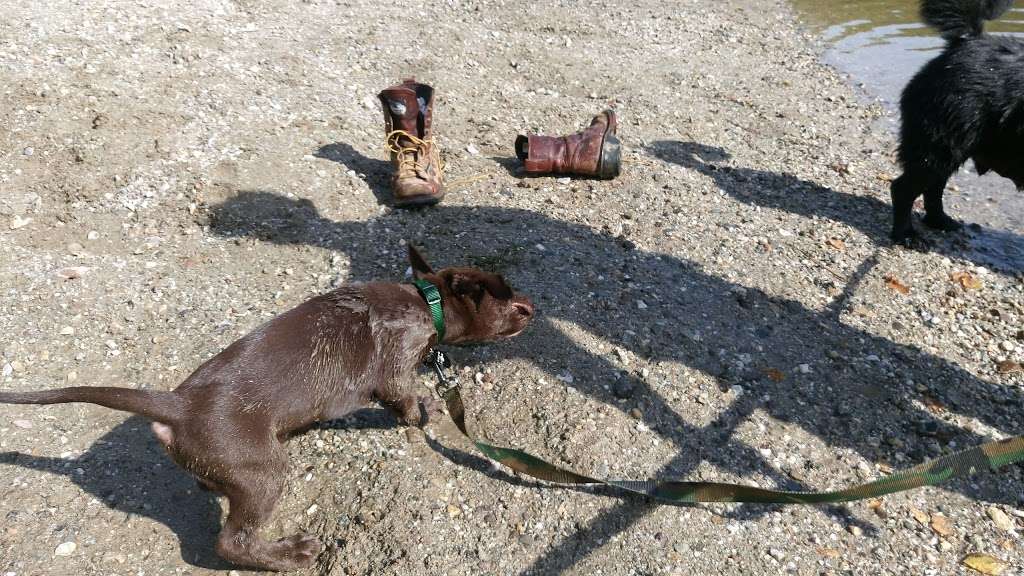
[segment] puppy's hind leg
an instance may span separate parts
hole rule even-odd
[[[228,473],[229,477],[220,484],[221,491],[229,498],[229,514],[216,543],[216,552],[226,560],[244,566],[273,571],[288,571],[311,566],[322,547],[317,539],[310,535],[298,534],[271,542],[263,541],[258,535],[259,529],[269,518],[282,492],[287,466],[286,454],[279,444],[268,453],[262,454],[266,459],[233,469]]]

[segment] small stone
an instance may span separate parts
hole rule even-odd
[[[624,349],[620,347],[615,347],[614,351],[620,362],[624,365],[629,365],[629,360],[628,353]]]
[[[637,300],[637,308],[641,310],[645,310],[649,307],[648,306],[643,300]]]
[[[70,326],[65,326],[60,329],[60,335],[73,335],[75,332],[74,328]]]
[[[997,372],[1001,374],[1007,374],[1019,372],[1024,371],[1019,363],[1014,361],[1006,360],[997,363]]]
[[[632,398],[635,391],[635,385],[626,378],[615,383],[613,387],[613,392],[616,397],[620,399],[627,399]]]
[[[26,156],[33,156],[34,154],[34,148],[32,147],[27,147],[23,149],[23,154]]]
[[[785,553],[779,549],[773,548],[769,550],[769,555],[777,561],[782,562],[785,558]]]
[[[798,371],[803,374],[808,374],[812,373],[812,369],[810,365],[805,363],[804,364],[800,364],[798,367]]]
[[[305,512],[306,516],[310,516],[315,515],[318,509],[318,505],[316,504],[312,504]]]
[[[741,396],[745,392],[744,388],[740,385],[737,384],[730,387],[730,392],[732,393],[736,396]]]
[[[628,413],[630,417],[631,417],[638,420],[643,418],[643,413],[637,408],[632,408]]]
[[[16,427],[24,429],[32,429],[33,425],[31,421],[20,419],[16,420],[13,420],[12,423]]]
[[[470,154],[475,156],[479,154],[479,150],[472,144],[468,144],[466,147],[466,151]]]
[[[858,537],[862,536],[863,530],[859,526],[855,525],[849,525],[847,528],[848,532],[852,534],[853,536]]]
[[[77,279],[80,278],[88,272],[90,268],[82,266],[78,266],[76,267],[69,267],[63,268],[57,271],[58,276],[67,280]]]
[[[449,517],[453,519],[458,517],[462,515],[462,511],[459,507],[452,504],[447,505],[447,513]]]
[[[368,95],[363,98],[362,104],[366,109],[373,110],[380,108],[380,101],[374,95]]]
[[[937,514],[931,514],[931,528],[938,536],[947,537],[953,534],[953,528],[949,519],[943,515]]]
[[[12,220],[10,224],[10,229],[13,230],[19,229],[27,225],[32,222],[33,218],[24,218],[20,216],[15,216]]]
[[[1004,531],[1012,531],[1016,528],[1014,521],[1004,512],[1000,509],[994,506],[990,506],[986,511],[993,523],[1000,529]]]
[[[117,348],[117,345],[115,341],[111,339],[107,339],[104,343],[108,349],[113,350]]]
[[[1000,346],[1003,351],[1011,352],[1015,350],[1016,347],[1014,343],[1008,340],[1001,342]]]
[[[87,233],[87,240],[93,241],[98,239],[100,235],[99,235],[98,231],[92,230]]]
[[[67,245],[67,249],[70,254],[74,256],[80,256],[83,252],[84,248],[80,243],[74,242]]]
[[[66,557],[71,555],[75,552],[77,548],[77,544],[74,542],[65,542],[59,545],[58,545],[53,554],[56,556]]]

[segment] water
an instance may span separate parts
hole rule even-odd
[[[853,82],[862,86],[868,95],[878,100],[891,111],[887,128],[897,130],[899,96],[904,86],[918,69],[941,51],[944,41],[932,30],[919,21],[917,0],[792,0],[808,26],[820,35],[828,47],[823,56],[825,62],[850,75]],[[1024,195],[1017,192],[1011,181],[992,174],[979,178],[969,163],[953,180],[961,193],[946,193],[945,198],[952,216],[983,226],[982,231],[969,235],[968,258],[1002,270],[1024,271]],[[1010,34],[1024,39],[1024,3],[1018,1],[1017,5],[999,21],[988,23],[986,30],[990,33]]]

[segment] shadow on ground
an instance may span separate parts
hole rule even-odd
[[[732,438],[755,410],[800,427],[831,446],[853,449],[869,460],[904,467],[934,456],[953,441],[961,448],[987,440],[967,430],[947,424],[920,406],[933,401],[1012,434],[1023,410],[1020,391],[980,379],[944,359],[841,323],[835,310],[814,311],[797,302],[733,284],[706,273],[694,263],[664,254],[636,250],[628,240],[517,208],[441,206],[427,211],[394,211],[367,222],[338,222],[322,217],[312,203],[269,191],[247,191],[209,209],[211,231],[226,237],[253,237],[273,243],[311,245],[345,254],[351,260],[351,280],[396,279],[380,253],[407,238],[433,253],[434,265],[480,264],[507,274],[516,288],[530,295],[543,313],[531,330],[506,345],[458,351],[468,364],[512,356],[527,358],[550,373],[559,374],[569,365],[577,376],[573,387],[595,399],[623,410],[639,407],[646,425],[678,448],[678,455],[651,475],[687,477],[702,460],[738,477],[765,476],[784,489],[810,489],[793,480],[812,470],[817,463],[808,461],[795,470],[778,470],[763,459],[757,448]],[[671,361],[715,376],[723,389],[739,384],[746,390],[706,426],[696,426],[678,414],[653,386],[626,372],[607,355],[597,355],[581,348],[553,322],[562,319],[652,362]],[[547,550],[524,574],[558,574],[654,509],[625,500],[597,517],[577,534]],[[1021,490],[1019,474],[977,478],[944,486],[974,498],[1014,504]],[[635,390],[628,401],[620,400],[605,383],[625,382]],[[835,217],[842,215],[861,200],[836,197]],[[776,507],[748,506],[737,514],[750,518]],[[765,374],[770,367],[787,372],[780,383]],[[787,176],[768,176],[771,186],[785,185]],[[806,363],[813,373],[799,376],[792,369]],[[854,522],[843,508],[834,508],[842,522]],[[867,263],[848,282],[855,283],[871,268]],[[533,247],[542,242],[549,248],[541,253]],[[926,385],[921,393],[907,380]],[[635,302],[642,298],[648,307],[639,310]]]
[[[861,231],[879,245],[890,245],[891,205],[877,198],[840,192],[791,175],[727,165],[732,156],[724,149],[695,142],[663,140],[650,144],[646,151],[661,160],[682,166],[711,178],[722,191],[741,202],[784,211],[810,218],[821,218],[844,223]],[[932,249],[952,258],[959,258],[1004,271],[1024,271],[1024,237],[1005,231],[970,225],[961,233],[948,234],[932,231],[918,221],[914,225],[929,238],[937,240]],[[888,197],[887,185],[879,181],[879,187],[884,188]]]
[[[134,415],[111,430],[79,457],[67,459],[35,456],[14,452],[0,453],[0,463],[12,465],[66,477],[110,508],[126,514],[144,516],[166,525],[178,536],[183,561],[198,567],[225,570],[232,567],[216,555],[213,545],[220,528],[221,507],[213,493],[200,490],[192,477],[173,463],[151,433],[149,421]]]
[[[360,153],[344,141],[321,146],[314,154],[315,157],[332,161],[338,163],[357,174],[359,178],[364,180],[374,195],[379,205],[389,205],[393,200],[393,196],[390,186],[391,165],[388,161],[370,158]]]

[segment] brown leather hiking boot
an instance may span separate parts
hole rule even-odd
[[[554,137],[536,135],[518,136],[515,142],[516,154],[523,163],[526,172],[530,174],[552,173],[559,174],[573,174],[608,179],[616,177],[620,173],[621,155],[621,145],[615,134],[617,127],[616,114],[611,110],[606,110],[593,118],[589,127],[582,131],[568,136]]]
[[[439,152],[431,137],[433,89],[410,78],[397,85],[383,90],[378,96],[382,103],[387,136],[386,142],[395,171],[391,181],[396,207],[410,207],[437,204],[444,196],[442,177],[442,165]]]

